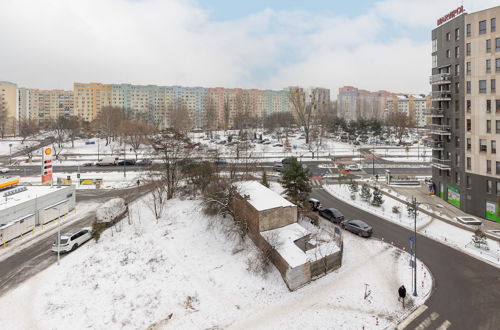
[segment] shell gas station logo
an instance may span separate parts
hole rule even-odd
[[[44,150],[44,154],[47,156],[50,156],[52,154],[52,150],[51,148],[47,148]]]

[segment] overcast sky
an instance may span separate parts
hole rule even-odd
[[[292,85],[327,87],[331,89],[333,99],[341,85],[351,85],[371,90],[383,89],[400,92],[425,93],[429,91],[428,78],[430,71],[430,32],[435,26],[437,19],[463,3],[468,13],[498,5],[498,0],[398,0],[362,1],[234,0],[0,0],[0,80],[12,81],[23,87],[47,89],[72,89],[73,82],[90,82],[223,87],[265,88],[278,89]]]

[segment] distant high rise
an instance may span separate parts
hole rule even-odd
[[[17,121],[19,120],[18,103],[18,93],[16,84],[4,81],[0,81],[0,136],[8,135],[12,135],[16,134],[17,128]]]
[[[417,127],[424,127],[430,124],[430,117],[427,112],[430,107],[430,97],[422,94],[416,95],[398,95],[387,99],[386,108],[386,117],[391,113],[396,112],[404,113],[409,116]]]
[[[62,116],[66,116],[73,115],[73,91],[55,90],[49,90],[27,89],[23,88],[20,92],[20,97],[27,93],[28,107],[28,118],[37,121],[39,125],[43,125]],[[20,106],[21,108],[25,108],[25,101],[23,96]],[[27,110],[23,110],[24,113]]]
[[[112,104],[112,85],[97,83],[74,83],[74,114],[86,121],[91,121],[97,117],[103,108]]]

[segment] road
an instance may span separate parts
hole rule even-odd
[[[434,291],[425,304],[429,308],[412,322],[406,329],[436,329],[446,320],[452,323],[450,329],[462,329],[466,330],[475,329],[499,329],[500,321],[500,273],[499,269],[421,235],[417,234],[417,257],[428,266],[434,277]],[[374,227],[374,237],[382,238],[400,248],[408,248],[408,238],[413,235],[411,231],[345,203],[333,197],[322,189],[314,189],[311,196],[321,201],[325,207],[335,207],[345,214],[346,219],[362,219]],[[398,292],[394,292],[395,300]],[[436,315],[440,316],[436,319],[432,320]],[[407,287],[408,291],[412,290]]]
[[[0,262],[0,296],[32,276],[43,270],[57,261],[57,256],[49,250],[56,236],[52,235],[45,239],[28,246],[22,250]],[[91,190],[77,191],[76,202],[95,200],[103,201],[115,197],[121,197],[125,198],[127,202],[131,202],[143,194],[147,191],[147,187],[141,187],[139,191],[137,188],[132,188],[120,190]],[[92,213],[74,222],[63,230],[65,232],[91,225],[95,217],[95,212]],[[63,259],[64,254],[60,255]]]

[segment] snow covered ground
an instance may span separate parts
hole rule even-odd
[[[215,329],[223,328],[240,329],[294,329],[305,328],[328,329],[385,329],[409,313],[412,306],[422,304],[430,293],[432,282],[428,270],[418,262],[419,279],[425,279],[419,286],[420,294],[416,301],[408,301],[404,310],[397,300],[397,289],[402,284],[411,289],[411,277],[407,254],[375,239],[363,239],[345,232],[343,266],[338,270],[321,278],[294,292],[289,292],[276,269],[264,276],[250,273],[246,270],[248,258],[256,252],[251,241],[246,241],[246,249],[239,250],[215,229],[207,231],[207,217],[200,212],[200,201],[178,200],[169,201],[163,218],[157,224],[147,205],[148,196],[131,205],[131,224],[125,218],[120,225],[104,233],[98,243],[91,241],[63,258],[60,266],[53,265],[0,298],[0,323],[4,329],[146,329]],[[365,288],[369,294],[365,299]]]
[[[489,250],[478,249],[471,244],[473,233],[419,212],[417,219],[417,231],[423,235],[450,246],[496,266],[500,268],[500,244],[493,240],[487,238],[487,243]],[[413,229],[414,219],[413,217],[408,216],[406,205],[392,198],[384,196],[384,204],[380,207],[375,207],[364,201],[360,197],[358,192],[355,200],[351,199],[348,185],[325,185],[324,188],[332,195],[350,204],[360,208],[366,211],[407,228]],[[401,214],[394,214],[392,210],[394,206],[399,207]],[[406,199],[406,196],[398,195],[399,198]],[[427,210],[432,212],[427,206],[421,206]]]

